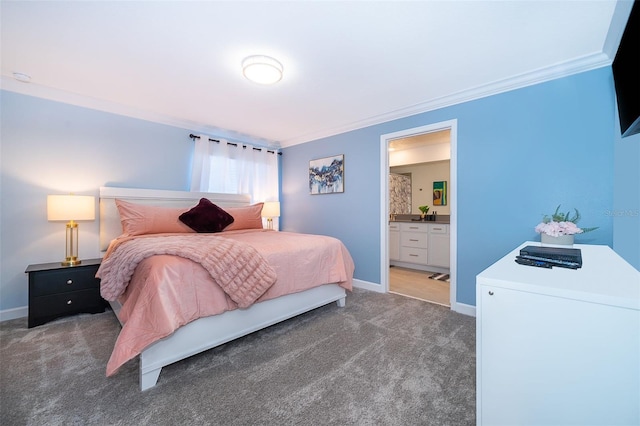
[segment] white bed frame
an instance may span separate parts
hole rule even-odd
[[[222,314],[199,319],[188,324],[175,331],[172,335],[149,346],[140,354],[140,388],[144,391],[156,385],[162,368],[170,364],[306,312],[336,301],[339,307],[345,307],[346,290],[336,284],[328,284],[302,292],[288,295],[255,304],[248,308],[229,311]],[[203,196],[222,207],[245,206],[250,204],[249,195],[221,194],[159,190],[100,187],[100,240],[101,250],[106,250],[111,240],[122,233],[119,215],[115,203],[116,198],[142,204],[172,207],[193,207]],[[116,302],[109,302],[119,319],[120,305]]]

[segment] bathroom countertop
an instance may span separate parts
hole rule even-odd
[[[396,220],[390,220],[389,223],[420,223],[441,224],[450,224],[450,220],[445,220],[425,221],[418,220],[404,219],[398,219]]]

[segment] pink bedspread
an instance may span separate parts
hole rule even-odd
[[[154,342],[168,336],[180,327],[198,318],[218,314],[238,308],[237,304],[217,285],[209,273],[200,265],[188,259],[172,255],[156,255],[139,262],[124,293],[119,299],[122,305],[119,316],[123,326],[107,366],[107,376],[114,375],[122,365],[141,353],[145,348]],[[345,289],[351,290],[354,265],[352,258],[344,245],[338,240],[332,237],[265,230],[241,230],[224,232],[222,236],[249,244],[266,259],[277,275],[276,282],[258,299],[257,303],[284,295],[301,291],[329,283],[337,283]]]
[[[96,276],[101,279],[100,288],[101,295],[105,300],[114,301],[123,294],[136,268],[141,261],[154,255],[172,255],[192,260],[206,269],[214,280],[239,307],[249,307],[276,281],[276,274],[265,259],[249,244],[217,235],[205,234],[181,234],[179,235],[147,235],[141,238],[132,237],[120,239],[112,244],[109,254],[102,262]]]

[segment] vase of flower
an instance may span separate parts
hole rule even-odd
[[[541,236],[541,241],[542,245],[561,246],[573,246],[574,242],[574,235],[563,235],[553,236],[542,233]]]
[[[566,214],[559,211],[560,207],[559,205],[552,216],[544,215],[542,222],[535,227],[535,231],[541,235],[541,241],[542,245],[564,246],[572,246],[574,242],[574,238],[575,234],[579,234],[591,231],[598,228],[580,228],[576,225],[580,218],[580,214],[576,208],[574,216],[567,212]]]

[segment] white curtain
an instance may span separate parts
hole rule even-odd
[[[259,148],[244,144],[231,144],[222,138],[218,142],[209,140],[208,136],[201,135],[199,139],[196,139],[192,168],[191,191],[246,194],[250,194],[252,203],[267,201],[278,201],[278,155],[265,148]]]

